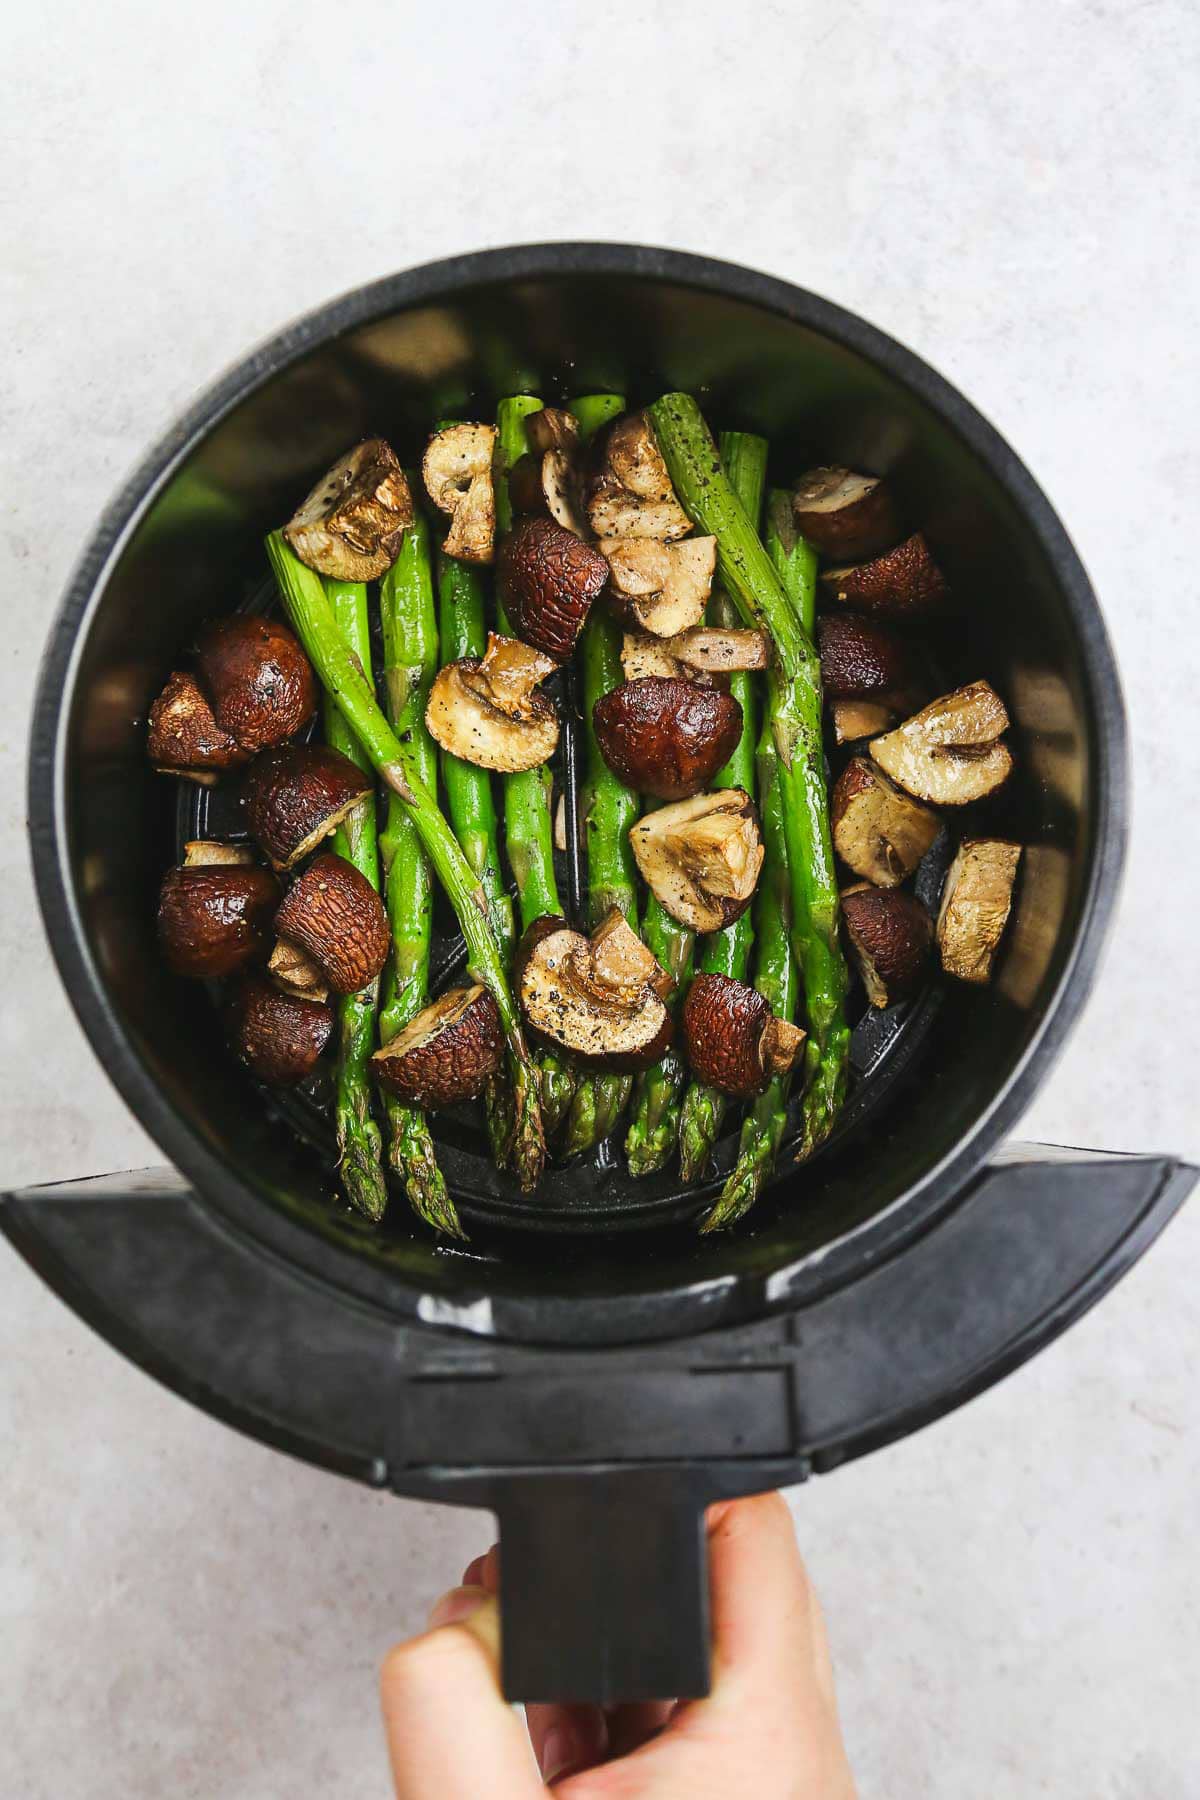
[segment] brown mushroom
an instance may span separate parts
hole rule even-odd
[[[411,1105],[432,1111],[478,1096],[502,1064],[504,1038],[496,1002],[486,988],[477,984],[447,991],[419,1013],[371,1057],[371,1066],[381,1085]]]
[[[192,860],[167,872],[160,887],[157,917],[158,940],[168,966],[178,975],[199,979],[215,979],[227,976],[265,955],[271,941],[270,920],[279,899],[279,885],[272,875],[262,867],[200,860]]]
[[[535,454],[553,450],[571,450],[579,443],[579,421],[568,409],[544,407],[527,415],[524,422],[527,438]]]
[[[334,991],[340,994],[358,993],[379,975],[389,951],[391,935],[386,913],[376,889],[352,863],[336,854],[324,853],[315,858],[289,889],[274,921],[278,936],[306,952]]]
[[[618,419],[597,441],[597,463],[586,489],[586,511],[591,528],[597,537],[638,537],[668,540],[687,536],[692,524],[675,495],[667,470],[644,412]]]
[[[538,515],[545,514],[575,537],[582,539],[588,536],[587,523],[579,504],[579,474],[576,457],[568,450],[550,449],[540,453],[528,453],[517,460],[509,472],[509,500],[514,514]]]
[[[621,656],[623,671],[628,682],[651,676],[685,679],[703,685],[723,685],[727,675],[742,670],[761,670],[770,666],[771,642],[765,633],[745,629],[696,627],[666,639],[638,629],[624,633]]]
[[[289,869],[310,853],[372,789],[370,780],[350,759],[330,747],[318,744],[285,746],[257,758],[246,775],[244,792],[247,821],[251,833],[277,869]]]
[[[248,761],[249,755],[226,730],[221,729],[193,674],[175,670],[150,708],[146,750],[157,771],[182,777],[207,786],[215,784],[221,774]]]
[[[497,567],[497,595],[506,611],[511,629],[529,645],[560,662],[571,655],[591,608],[608,581],[608,564],[598,550],[549,517],[534,517],[520,520],[502,544]]]
[[[484,658],[462,658],[441,668],[431,687],[425,715],[426,726],[434,739],[447,752],[476,766],[506,772],[520,772],[544,764],[555,751],[560,730],[555,705],[536,688],[558,665],[522,641],[490,633]]]
[[[1004,704],[988,683],[980,680],[940,697],[893,731],[871,742],[871,757],[895,782],[917,797],[939,805],[962,805],[980,800],[998,790],[1012,770],[1013,758],[1001,736],[1010,723]]]
[[[674,982],[616,908],[611,909],[589,940],[560,921],[543,920],[525,936],[519,960],[518,993],[525,1016],[533,1032],[587,1061],[630,1070],[648,1066],[660,1056],[670,1040],[673,1026],[664,1001]]]
[[[864,563],[827,569],[819,577],[825,597],[868,613],[888,615],[904,619],[922,617],[940,608],[948,596],[947,582],[931,554],[924,535],[918,532],[882,555]]]
[[[731,695],[684,680],[649,677],[619,685],[594,703],[593,720],[596,738],[606,762],[628,788],[666,800],[677,800],[699,793],[725,763],[741,738],[742,707]]]
[[[311,1075],[334,1029],[335,1013],[332,1002],[318,1002],[286,994],[256,972],[242,978],[228,1004],[226,1016],[232,1048],[257,1078],[274,1085],[293,1085]]]
[[[1011,910],[1013,888],[1022,852],[1021,845],[1001,839],[964,839],[946,877],[937,926],[937,937],[942,966],[947,973],[970,983],[983,984],[990,980],[999,945]]]
[[[607,560],[610,573],[610,593],[619,615],[629,624],[668,639],[699,624],[707,607],[716,565],[716,537],[695,537],[679,543],[666,543],[643,537],[601,537],[597,547]]]
[[[912,895],[896,887],[881,888],[864,882],[841,893],[842,915],[854,958],[861,974],[869,1003],[883,1009],[910,995],[920,983],[928,961],[933,935],[932,921],[925,907]]]
[[[857,473],[841,466],[816,467],[800,476],[793,493],[794,516],[798,530],[819,552],[845,560],[861,560],[875,555],[901,536],[897,514],[888,488],[881,478]]]
[[[850,612],[821,615],[817,629],[823,691],[828,699],[859,699],[894,700],[896,707],[911,707],[921,676],[921,665],[909,642],[883,622]]]
[[[796,1026],[775,1016],[763,996],[750,986],[720,974],[700,973],[694,977],[681,1011],[685,1053],[691,1070],[702,1082],[738,1099],[750,1099],[761,1093],[773,1077],[787,1073],[796,1063],[806,1034]]]
[[[267,972],[283,992],[299,997],[322,1001],[328,997],[329,985],[315,962],[298,946],[278,939],[267,964]]]
[[[889,703],[872,700],[844,700],[832,700],[829,710],[835,743],[842,745],[868,739],[886,731],[895,724],[898,716],[897,712]]]
[[[318,694],[314,672],[298,640],[287,627],[274,619],[238,614],[216,622],[202,633],[196,649],[199,681],[210,702],[217,724],[234,738],[243,750],[253,753],[279,745],[309,723],[316,711]]]
[[[911,875],[942,829],[937,815],[902,791],[866,757],[853,757],[834,785],[830,802],[833,843],[838,855],[859,877],[880,887],[895,887]]]
[[[413,523],[413,503],[406,476],[390,446],[380,437],[362,442],[342,458],[319,480],[283,530],[283,535],[301,561],[321,575],[342,581],[364,582],[379,578],[397,558],[405,529]]]
[[[716,931],[733,922],[747,908],[761,872],[764,850],[753,803],[744,789],[730,788],[695,796],[663,807],[644,816],[630,833],[630,846],[644,880],[670,915],[697,933]]]
[[[440,510],[453,516],[444,545],[446,555],[477,563],[489,563],[493,560],[496,522],[492,467],[496,430],[491,424],[461,423],[444,428],[431,436],[423,457],[422,474],[429,497]]]

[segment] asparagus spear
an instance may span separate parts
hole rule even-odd
[[[389,726],[359,665],[340,638],[319,577],[298,560],[278,531],[267,538],[267,550],[289,618],[320,678],[356,734],[384,783],[403,800],[434,870],[454,905],[467,945],[469,970],[494,997],[507,1044],[507,1062],[513,1089],[514,1113],[513,1162],[523,1187],[533,1188],[539,1180],[545,1156],[536,1072],[530,1060],[502,958],[487,916],[486,899],[422,772],[420,756]]]
[[[728,1101],[718,1089],[693,1081],[688,1085],[682,1104],[679,1136],[682,1177],[688,1183],[701,1178],[718,1137]],[[720,440],[720,459],[733,489],[755,528],[759,520],[765,483],[768,448],[766,440],[750,433],[724,432]],[[756,694],[751,673],[741,671],[730,678],[730,691],[742,707],[742,734],[730,758],[714,778],[713,787],[739,787],[751,793],[754,787]],[[698,965],[701,972],[722,974],[739,981],[745,979],[754,937],[752,913],[749,909],[721,931],[709,934],[701,941]],[[734,626],[738,620],[737,610],[724,592],[717,591],[710,604],[710,618],[716,626]]]
[[[381,1134],[371,1111],[371,1086],[368,1063],[375,1046],[379,985],[377,980],[366,989],[343,997],[339,1003],[339,1033],[334,1106],[341,1183],[349,1204],[370,1219],[379,1221],[387,1207],[387,1186],[383,1171]],[[331,841],[334,852],[347,860],[378,890],[380,878],[375,799],[368,795],[337,828]],[[331,581],[324,583],[335,620],[347,646],[359,658],[365,673],[370,674],[370,633],[366,584]],[[325,699],[323,726],[327,742],[366,772],[370,767],[355,737],[331,700]]]
[[[793,906],[793,946],[803,977],[808,1021],[814,1042],[813,1073],[803,1102],[800,1158],[811,1154],[833,1127],[848,1079],[849,1034],[844,1017],[846,969],[838,938],[838,896],[830,830],[821,733],[820,662],[813,641],[790,604],[780,577],[725,475],[700,409],[690,395],[666,395],[649,408],[649,417],[681,504],[695,522],[717,537],[720,578],[748,625],[770,632],[777,661],[767,682],[777,747]]]
[[[654,1172],[666,1165],[679,1138],[681,1101],[688,1076],[687,1064],[674,1044],[657,1064],[637,1077],[633,1118],[624,1145],[630,1174],[637,1178]],[[646,904],[642,933],[647,946],[674,978],[676,987],[673,1004],[678,1005],[691,972],[694,935],[669,914],[652,893]]]

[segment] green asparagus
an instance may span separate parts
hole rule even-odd
[[[372,1113],[369,1060],[375,1048],[379,985],[375,980],[369,987],[339,1000],[339,1031],[334,1110],[341,1183],[349,1204],[373,1221],[381,1219],[387,1206],[387,1186],[383,1170],[381,1133]],[[348,861],[378,890],[380,881],[375,799],[370,794],[338,826],[331,841],[334,852]],[[370,634],[366,584],[326,581],[325,587],[340,635],[370,675]],[[327,742],[368,773],[370,767],[355,737],[331,700],[325,699],[323,726]]]

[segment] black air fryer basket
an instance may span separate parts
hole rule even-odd
[[[697,257],[621,246],[561,245],[502,250],[426,266],[357,291],[297,323],[217,384],[152,454],[104,516],[69,589],[46,654],[30,751],[30,831],[46,928],[72,1001],[106,1069],[174,1167],[104,1176],[4,1196],[5,1231],[64,1298],[132,1359],[213,1413],[281,1448],[397,1492],[493,1508],[501,1518],[505,1684],[513,1698],[626,1699],[702,1692],[708,1676],[701,1510],[709,1500],[803,1479],[916,1428],[978,1392],[1050,1340],[1118,1280],[1180,1204],[1195,1174],[1169,1157],[999,1147],[1050,1065],[1092,981],[1121,865],[1126,809],[1123,711],[1109,644],[1087,577],[1047,500],[1004,442],[941,377],[866,323],[786,283]],[[617,1150],[552,1175],[533,1198],[496,1176],[470,1117],[442,1121],[438,1154],[473,1235],[467,1249],[442,1249],[396,1202],[381,1232],[333,1207],[332,1147],[319,1090],[282,1100],[255,1089],[222,1049],[218,1018],[161,969],[152,935],[156,886],[182,837],[240,831],[229,795],[179,791],[147,768],[143,738],[148,705],[203,617],[268,603],[261,538],[349,443],[379,432],[411,454],[435,417],[490,415],[500,394],[531,388],[553,403],[581,390],[616,389],[640,403],[669,387],[695,391],[717,424],[767,434],[778,473],[833,459],[886,473],[965,604],[950,657],[993,680],[1010,707],[1018,768],[1001,824],[1028,847],[998,980],[985,992],[935,982],[918,999],[855,1026],[852,1094],[835,1140],[802,1169],[784,1151],[773,1187],[736,1232],[700,1240],[693,1221],[713,1189],[682,1191],[674,1174],[631,1183]],[[572,810],[577,712],[567,683],[561,778]],[[439,979],[462,966],[449,915],[436,947]],[[578,902],[581,858],[569,831],[563,887]],[[932,903],[945,868],[944,844],[919,875]]]

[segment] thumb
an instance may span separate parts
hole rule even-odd
[[[486,1793],[490,1800],[534,1800],[545,1792],[534,1770],[528,1738],[518,1718],[504,1700],[500,1685],[499,1614],[496,1600],[482,1588],[453,1589],[433,1610],[430,1631],[389,1650],[381,1671],[381,1702],[397,1800],[474,1800]]]

